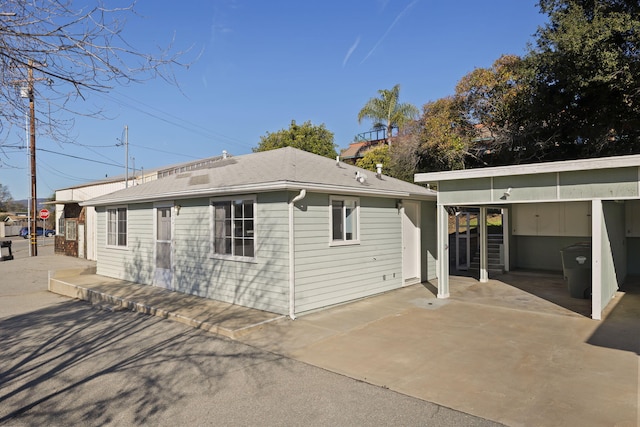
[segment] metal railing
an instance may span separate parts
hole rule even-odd
[[[387,139],[387,128],[381,129],[373,130],[357,134],[354,138],[354,142],[378,141]],[[394,136],[393,129],[392,127],[391,136]]]

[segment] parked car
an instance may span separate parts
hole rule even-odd
[[[37,236],[41,236],[50,237],[55,235],[55,230],[45,229],[41,227],[37,227],[36,232]],[[20,236],[21,236],[26,239],[29,238],[29,228],[27,227],[23,227],[20,231]]]

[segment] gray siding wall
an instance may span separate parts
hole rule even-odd
[[[302,209],[295,208],[295,240],[296,312],[302,312],[371,295],[402,287],[402,239],[401,216],[396,207],[396,199],[385,199],[360,197],[360,244],[344,246],[330,246],[330,218],[328,194],[308,193],[302,203]]]
[[[137,204],[128,206],[127,217],[127,248],[118,248],[106,247],[106,207],[100,207],[96,208],[98,218],[97,225],[97,274],[146,284],[151,284],[154,273],[154,249],[153,204]]]
[[[287,193],[277,193],[261,194],[257,196],[256,230],[257,234],[256,262],[245,262],[211,258],[210,211],[208,198],[181,200],[175,203],[182,205],[179,214],[174,216],[174,262],[175,272],[173,285],[177,291],[284,314],[288,313],[288,228]],[[155,270],[153,217],[154,213],[152,204],[129,205],[128,250],[105,248],[106,208],[99,208],[98,233],[98,274],[152,285]]]
[[[307,311],[392,290],[402,286],[402,219],[394,199],[360,197],[360,245],[330,246],[330,215],[328,194],[307,193],[307,197],[297,204],[294,210],[296,239],[295,273],[296,279],[296,313]],[[284,314],[289,311],[289,255],[288,202],[296,193],[277,192],[257,195],[256,227],[257,231],[256,259],[254,263],[211,258],[211,231],[209,198],[202,198],[176,201],[181,207],[177,216],[174,209],[174,290],[186,293]],[[128,247],[124,249],[106,248],[106,208],[98,207],[98,274],[151,285],[155,271],[155,240],[153,203],[128,205]],[[435,202],[421,202],[421,264],[423,280],[434,279],[436,267],[436,241]]]

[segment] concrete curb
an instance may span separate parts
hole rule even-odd
[[[227,328],[215,322],[203,321],[166,309],[149,305],[124,298],[118,297],[61,280],[66,277],[73,277],[79,274],[95,274],[95,269],[76,270],[61,270],[54,273],[49,272],[48,290],[53,293],[72,298],[87,301],[95,305],[108,304],[119,308],[178,322],[194,328],[203,330],[235,340],[267,324],[286,317],[282,316],[234,329]]]

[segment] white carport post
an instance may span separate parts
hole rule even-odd
[[[438,289],[437,298],[449,298],[449,244],[448,221],[448,213],[445,206],[438,204],[437,207],[437,225],[438,265],[437,269],[438,283]]]
[[[483,282],[488,282],[488,240],[487,231],[488,233],[487,224],[487,207],[480,207],[480,210],[478,222],[478,228],[480,236],[480,268],[479,281],[485,283]]]
[[[592,319],[597,320],[601,320],[602,308],[602,248],[603,205],[601,199],[592,199],[592,251]]]

